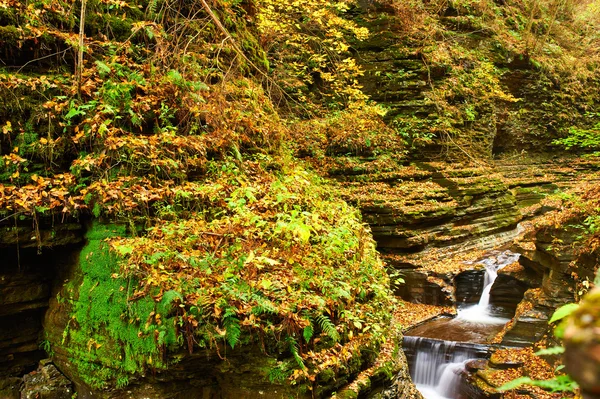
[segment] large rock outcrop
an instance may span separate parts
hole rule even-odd
[[[10,397],[18,397],[20,388],[20,378],[37,367],[38,361],[46,357],[49,346],[43,330],[43,320],[55,284],[60,278],[60,270],[72,262],[72,255],[83,238],[81,224],[74,222],[61,223],[41,218],[41,220],[19,220],[0,226],[0,299],[0,382],[4,387],[1,394]]]

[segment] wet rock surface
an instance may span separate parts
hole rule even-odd
[[[63,375],[49,359],[41,360],[39,367],[34,371],[28,374],[23,377],[23,387],[21,391],[21,399],[71,399],[74,392],[71,382]]]
[[[423,399],[422,395],[416,388],[411,379],[409,372],[409,363],[404,352],[399,350],[399,364],[401,365],[401,369],[397,371],[393,380],[392,384],[378,392],[377,391],[367,397],[370,399]]]
[[[16,221],[10,221],[13,223],[0,222],[0,248],[4,247],[35,248],[53,247],[77,244],[83,242],[83,228],[81,223],[70,220],[62,220],[57,215],[58,221],[51,218],[34,221],[30,220]]]
[[[524,288],[531,287],[525,294],[523,300],[518,306],[516,316],[507,329],[502,341],[502,345],[524,347],[540,340],[549,330],[548,321],[555,309],[564,304],[575,300],[575,290],[576,282],[572,273],[573,261],[577,257],[576,232],[569,227],[564,228],[548,227],[536,231],[534,235],[525,238],[515,245],[514,249],[522,254],[520,262],[524,270],[508,273],[503,278],[507,283],[510,276],[515,279],[511,290],[520,290]],[[577,262],[577,275],[592,277],[596,262]]]
[[[526,291],[530,286],[529,280],[522,280],[501,272],[500,272],[490,292],[490,303],[498,309],[498,316],[511,318],[514,315],[517,307],[523,298]]]
[[[478,370],[483,369],[488,366],[488,360],[482,359],[475,359],[477,360],[472,360],[467,362],[465,365],[465,369],[470,372],[473,372]]]
[[[502,330],[504,324],[477,325],[475,326],[471,323],[451,318],[446,318],[442,317],[425,323],[410,330],[405,334],[408,336],[453,341],[461,343],[483,344],[484,345],[490,343],[497,333]]]
[[[454,283],[456,287],[455,295],[456,297],[456,303],[460,305],[477,303],[483,290],[484,274],[486,273],[482,270],[469,270],[471,271],[466,271],[459,274],[454,278]]]
[[[395,294],[408,301],[415,303],[420,303],[443,306],[450,306],[454,304],[452,293],[452,289],[451,276],[441,276],[423,271],[410,269],[405,269],[401,272],[404,283],[399,285],[394,291]]]

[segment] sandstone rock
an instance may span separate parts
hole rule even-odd
[[[398,356],[400,357],[399,362],[402,368],[396,372],[392,386],[374,395],[368,396],[373,399],[423,399],[423,397],[412,382],[409,372],[409,366],[408,361],[403,351],[401,349]]]
[[[490,292],[490,304],[501,310],[499,316],[511,318],[514,315],[518,304],[520,303],[526,291],[530,286],[529,280],[522,280],[500,272]]]
[[[465,369],[470,372],[474,372],[478,370],[483,369],[487,366],[488,361],[484,359],[476,359],[478,360],[474,360],[468,361],[465,365]]]
[[[430,279],[431,274],[423,271],[408,270],[402,271],[402,276],[404,283],[399,285],[395,290],[395,294],[408,301],[416,303],[422,303],[436,305],[449,306],[453,304],[451,293],[447,288],[447,284],[452,284],[448,280],[446,285],[443,279]]]
[[[7,399],[20,399],[20,392],[23,381],[22,378],[14,377],[8,377],[6,378],[0,378],[0,398]]]
[[[67,245],[76,244],[82,242],[83,238],[82,226],[81,223],[71,221],[61,222],[55,222],[51,219],[38,220],[37,228],[34,228],[34,224],[31,220],[19,221],[15,226],[14,221],[12,224],[0,223],[0,247],[13,247],[27,248],[31,247],[38,248]]]
[[[485,272],[482,270],[470,270],[458,274],[454,279],[454,283],[456,287],[455,295],[457,304],[475,304],[478,302],[483,290],[484,276]]]
[[[23,377],[23,387],[21,393],[21,399],[71,399],[73,394],[73,390],[71,382],[63,375],[49,359],[41,360],[37,370],[28,374]]]

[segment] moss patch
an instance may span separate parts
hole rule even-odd
[[[158,306],[150,296],[133,301],[130,298],[137,283],[132,279],[125,279],[118,276],[117,257],[111,253],[105,240],[110,237],[125,235],[125,227],[95,223],[86,234],[87,243],[82,250],[80,256],[80,264],[83,278],[74,302],[72,317],[63,334],[63,343],[66,347],[84,382],[95,388],[102,388],[113,382],[117,387],[126,385],[132,375],[143,372],[147,368],[163,368],[167,365],[163,360],[164,348],[177,342],[174,318],[167,316],[168,306]]]

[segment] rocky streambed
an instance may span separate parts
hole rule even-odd
[[[558,224],[541,229],[535,227],[535,221],[551,209],[548,205],[535,205],[540,200],[530,195],[533,190],[514,189],[510,191],[517,196],[526,193],[527,198],[516,202],[522,216],[522,223],[514,229],[486,236],[473,237],[455,245],[447,247],[433,245],[423,251],[408,253],[388,249],[388,259],[405,277],[407,284],[399,287],[397,293],[409,301],[458,309],[456,317],[446,313],[407,329],[404,340],[404,348],[414,381],[426,398],[477,398],[500,397],[497,388],[511,379],[503,376],[519,376],[533,371],[524,369],[537,367],[552,375],[552,367],[533,355],[531,348],[555,345],[547,322],[556,308],[575,299],[582,280],[592,280],[597,263],[592,259],[575,262],[577,242],[574,226],[566,227]],[[497,264],[500,257],[507,259],[506,263],[490,272],[490,265]],[[511,251],[500,253],[488,248],[509,248]],[[541,395],[522,389],[522,394]],[[558,360],[549,356],[548,362]]]

